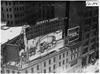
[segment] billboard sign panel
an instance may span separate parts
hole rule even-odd
[[[28,44],[29,52],[28,50],[29,54],[29,59],[31,60],[35,58],[43,55],[53,51],[55,50],[59,50],[58,49],[63,47],[63,43],[62,34],[62,30],[61,30],[54,32],[46,35],[37,37],[33,39],[28,40]]]
[[[79,39],[79,26],[76,27],[68,29],[68,38],[69,42],[75,41],[75,40]]]

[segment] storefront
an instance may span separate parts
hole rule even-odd
[[[86,56],[82,58],[82,67],[86,66],[87,62],[87,56]]]

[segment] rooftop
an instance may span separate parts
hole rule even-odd
[[[0,28],[1,34],[1,42],[0,43],[2,44],[8,41],[9,40],[10,40],[19,35],[22,29],[22,25],[21,27],[8,27],[4,26],[4,28],[3,26],[1,30]]]

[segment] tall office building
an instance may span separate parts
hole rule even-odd
[[[99,56],[99,46],[98,48],[99,44],[99,34],[98,36],[99,32],[98,34],[99,30],[98,27],[99,29],[98,18],[98,11],[99,13],[98,9],[99,11],[98,7],[85,7],[84,10],[84,24],[82,30],[83,28],[82,33],[82,38],[83,42],[82,47],[82,64],[83,66],[91,62],[91,59],[94,59],[98,54]]]
[[[28,42],[28,47],[29,49],[23,45],[23,47],[21,47],[23,43],[23,35],[21,35],[15,39],[14,39],[2,48],[4,54],[3,54],[5,61],[3,65],[4,71],[4,72],[9,73],[53,73],[70,72],[74,72],[74,68],[75,69],[88,64],[92,62],[90,61],[95,58],[94,54],[97,53],[98,49],[98,7],[86,7],[85,5],[85,1],[83,2],[76,2],[72,1],[74,2],[58,2],[55,7],[58,12],[59,13],[55,12],[57,14],[54,16],[58,16],[59,14],[59,18],[57,18],[41,21],[36,23],[36,25],[32,27],[26,29],[26,38],[27,38],[26,42]],[[59,9],[56,7],[62,8],[64,9]],[[14,57],[11,55],[15,54],[15,56]],[[61,5],[59,4],[63,4],[63,7]],[[7,55],[4,53],[8,53]],[[9,52],[12,51],[13,53]],[[64,11],[64,12],[61,11],[65,10]],[[45,16],[46,18],[48,17],[46,16]],[[21,40],[18,39],[22,38],[21,39]],[[6,51],[6,52],[4,51],[5,49]],[[21,58],[18,57],[20,56]],[[15,58],[16,56],[16,60]]]
[[[59,2],[41,2],[25,1],[1,1],[1,16],[2,14],[1,18],[3,22],[4,21],[7,22],[7,26],[21,26],[27,23],[28,25],[29,23],[32,27],[35,23],[36,24],[37,21],[40,21],[50,19],[56,17],[66,17],[64,16],[65,14],[65,11],[64,13],[65,7],[63,6],[67,5],[63,2],[59,4]],[[61,16],[62,10],[64,14],[63,16],[63,13]],[[60,14],[57,13],[59,12]]]
[[[7,24],[7,26],[19,26],[23,24],[25,24],[25,16],[26,18],[25,13],[25,2],[21,1],[19,2],[13,1],[15,2],[11,1],[1,1],[1,21],[5,21]]]

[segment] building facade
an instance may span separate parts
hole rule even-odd
[[[98,40],[99,42],[98,37],[99,37],[98,34],[99,31],[98,30],[99,25],[98,22],[98,7],[85,7],[84,10],[85,8],[84,15],[84,24],[85,24],[83,28],[85,30],[81,31],[83,32],[82,35],[83,44],[82,45],[82,57],[84,61],[82,62],[83,66],[89,63],[91,63],[91,59],[94,59],[96,55],[97,53],[98,55],[97,50],[99,53],[98,47],[99,49],[98,44],[99,46]]]

